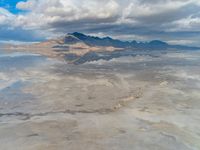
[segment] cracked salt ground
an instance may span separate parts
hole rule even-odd
[[[192,53],[184,52],[175,53],[171,52],[158,57],[142,56],[135,58],[121,58],[108,61],[87,63],[82,65],[71,65],[43,58],[39,56],[34,56],[31,63],[27,63],[22,67],[15,69],[15,76],[3,68],[0,75],[2,80],[10,84],[0,85],[0,149],[7,150],[42,150],[46,149],[51,150],[95,150],[106,150],[110,149],[117,150],[156,150],[175,150],[179,149],[184,150],[200,150],[200,111],[199,90],[200,86],[199,73],[199,60],[196,56],[200,53],[197,51]],[[14,61],[15,57],[5,60],[9,63]],[[17,63],[21,62],[19,57]]]

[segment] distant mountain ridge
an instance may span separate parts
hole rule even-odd
[[[132,42],[126,41],[122,41],[117,39],[113,39],[109,37],[103,37],[103,38],[92,36],[86,35],[82,33],[75,32],[73,33],[69,33],[62,37],[55,39],[48,40],[43,42],[27,45],[9,45],[5,47],[12,50],[23,51],[37,53],[46,56],[54,58],[63,59],[69,63],[78,64],[82,64],[86,62],[92,61],[96,61],[101,59],[104,60],[109,60],[114,58],[118,58],[124,56],[130,56],[145,55],[150,53],[153,57],[157,57],[152,53],[160,53],[160,52],[164,53],[168,50],[200,50],[200,47],[194,47],[178,45],[171,45],[165,42],[159,40],[155,40],[148,42],[138,42],[133,40]]]
[[[111,46],[115,47],[124,48],[139,47],[146,46],[146,47],[151,45],[154,46],[168,46],[168,44],[164,42],[157,40],[152,41],[150,42],[146,42],[144,43],[140,42],[140,43],[136,41],[135,40],[131,42],[127,41],[122,41],[117,39],[113,39],[109,37],[103,37],[103,38],[91,36],[86,35],[81,33],[76,32],[68,34],[69,35],[70,35],[78,39],[91,46]]]
[[[79,42],[81,41],[90,46],[111,46],[119,48],[129,48],[146,49],[158,49],[162,50],[170,48],[187,49],[199,49],[199,47],[186,46],[178,45],[170,45],[167,43],[159,40],[155,40],[148,42],[138,42],[134,40],[130,42],[128,41],[122,41],[117,39],[113,39],[109,37],[104,37],[102,38],[93,36],[89,36],[82,33],[76,32],[72,33],[70,33],[65,37],[71,36],[79,40]]]

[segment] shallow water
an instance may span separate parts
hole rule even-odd
[[[29,77],[28,73],[29,71],[30,70],[37,69],[39,70],[45,66],[53,63],[49,59],[42,56],[35,54],[23,53],[19,52],[9,53],[4,52],[6,51],[0,50],[0,107],[2,114],[6,109],[6,111],[11,112],[15,110],[15,109],[19,107],[19,111],[23,111],[25,109],[26,103],[30,103],[31,102],[35,99],[33,95],[28,93],[24,93],[21,89],[29,85],[33,82],[34,78],[35,77]],[[21,105],[21,107],[18,106]]]
[[[0,53],[0,145],[0,149],[9,150],[33,150],[37,149],[62,150],[86,150],[84,149],[106,150],[110,149],[117,150],[153,150],[157,149],[168,150],[196,150],[200,149],[200,96],[199,92],[200,88],[200,51],[183,51],[153,52],[141,51],[135,53],[134,57],[122,57],[113,59],[108,61],[102,60],[90,62],[80,65],[73,65],[47,58],[38,55],[19,53]]]

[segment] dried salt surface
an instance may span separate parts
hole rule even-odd
[[[2,81],[18,81],[17,85],[10,82],[8,88],[4,85],[0,91],[0,149],[7,150],[67,150],[95,150],[134,150],[153,150],[157,149],[168,150],[196,150],[200,149],[200,100],[200,96],[199,92],[200,86],[199,73],[200,61],[196,57],[198,52],[189,53],[183,52],[175,54],[171,52],[166,55],[154,58],[149,56],[147,60],[140,55],[139,61],[135,61],[134,58],[120,58],[109,61],[88,63],[79,66],[71,65],[60,62],[46,63],[42,66],[38,64],[21,70],[17,70],[16,76],[12,76],[9,72],[1,72]],[[194,57],[190,54],[193,54],[196,59],[187,59],[187,57]]]

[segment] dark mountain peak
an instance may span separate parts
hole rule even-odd
[[[87,36],[85,34],[78,32],[72,32],[74,33],[69,33],[70,35],[79,36]]]
[[[130,47],[130,42],[126,42],[118,40],[112,39],[113,38],[106,36],[108,37],[101,37],[103,38],[88,35],[82,34],[84,33],[75,32],[73,33],[68,34],[71,35],[77,38],[86,44],[92,46],[110,46],[122,48]]]
[[[107,36],[108,37],[104,37],[103,39],[108,40],[114,40],[112,38]]]
[[[79,39],[85,38],[88,37],[88,36],[82,33],[78,32],[76,32],[68,34],[71,35]]]
[[[164,45],[162,46],[167,45],[169,45],[167,43],[159,40],[152,40],[154,41],[150,41],[149,44],[152,45],[157,45],[159,46]]]

